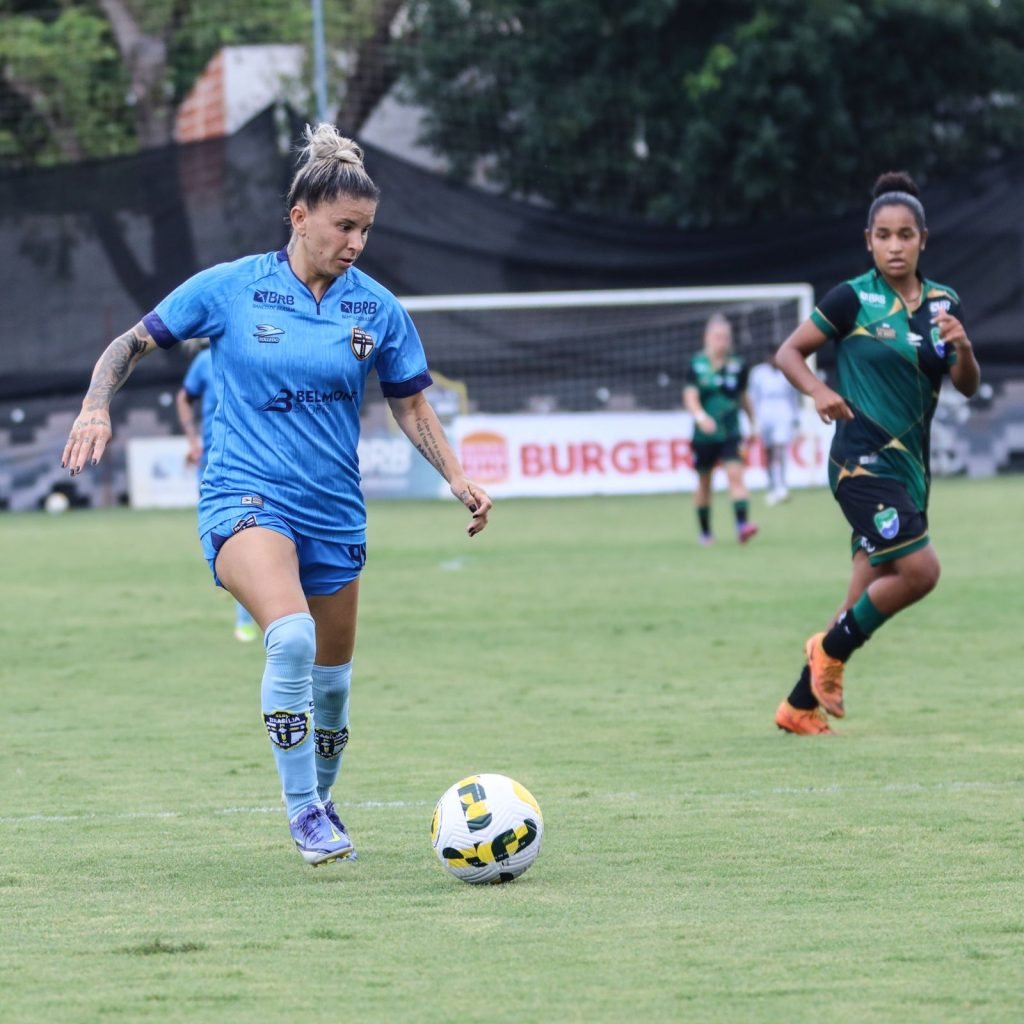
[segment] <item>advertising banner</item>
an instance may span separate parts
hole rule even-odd
[[[129,500],[132,508],[181,508],[194,507],[198,500],[198,475],[195,467],[187,464],[188,442],[184,436],[132,438],[127,442],[127,469]]]
[[[199,499],[196,468],[186,465],[187,441],[181,436],[156,438],[132,438],[127,445],[129,496],[133,508],[177,508],[194,507]],[[384,430],[365,431],[359,443],[359,455],[364,495],[368,498],[436,498],[449,494],[447,484],[401,433]]]
[[[692,491],[697,483],[691,446],[692,423],[687,412],[642,413],[630,412],[538,415],[471,415],[455,417],[448,431],[468,475],[496,497],[637,494]],[[448,494],[447,485],[401,433],[383,430],[364,433],[359,448],[363,492],[367,498],[438,498]],[[193,507],[197,500],[196,472],[184,462],[188,444],[183,437],[132,439],[128,444],[128,472],[131,506],[138,508]],[[831,427],[825,427],[810,410],[804,411],[788,451],[787,480],[790,488],[826,485]],[[766,487],[765,456],[759,440],[746,445],[746,486],[755,490]],[[724,471],[718,469],[712,479],[716,489],[725,487]]]
[[[468,476],[482,484],[496,497],[658,493],[694,490],[697,482],[691,446],[692,420],[685,412],[642,413],[628,412],[538,415],[474,415],[457,417],[450,431]],[[833,428],[823,425],[812,410],[805,410],[789,448],[787,480],[790,488],[827,485],[827,456]],[[757,490],[767,485],[764,453],[758,440],[747,445],[747,486]],[[724,472],[716,470],[713,481],[717,489],[725,486]]]
[[[379,430],[363,434],[358,448],[364,496],[368,499],[387,498],[436,498],[449,494],[448,485],[400,431]]]

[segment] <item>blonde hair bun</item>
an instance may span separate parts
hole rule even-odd
[[[299,149],[306,161],[313,163],[330,160],[335,160],[342,163],[363,167],[363,150],[355,141],[340,134],[335,125],[323,121],[314,127],[307,123],[302,134],[306,144]]]

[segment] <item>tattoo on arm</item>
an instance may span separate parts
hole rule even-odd
[[[414,441],[415,446],[426,459],[443,476],[448,480],[447,465],[443,450],[432,429],[431,422],[424,418],[417,418],[415,425],[418,440]]]
[[[102,354],[94,370],[90,386],[85,399],[86,407],[91,409],[107,406],[118,389],[124,384],[138,360],[146,353],[148,345],[147,340],[138,334],[138,328],[134,328],[113,341]]]

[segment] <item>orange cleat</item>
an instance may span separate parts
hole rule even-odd
[[[807,639],[805,646],[805,651],[811,679],[810,684],[812,693],[819,703],[828,713],[837,718],[843,718],[845,714],[843,698],[843,682],[844,662],[831,657],[824,651],[822,643],[825,633],[820,632]]]
[[[785,699],[779,706],[775,715],[775,722],[779,729],[797,735],[837,735],[829,726],[826,715],[820,708],[808,709],[796,709]]]

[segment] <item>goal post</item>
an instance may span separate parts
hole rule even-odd
[[[403,298],[424,342],[431,367],[462,386],[469,411],[499,413],[543,413],[678,409],[690,357],[702,347],[705,322],[712,313],[723,313],[732,324],[735,350],[753,366],[781,343],[813,310],[813,289],[806,283],[421,296]]]

